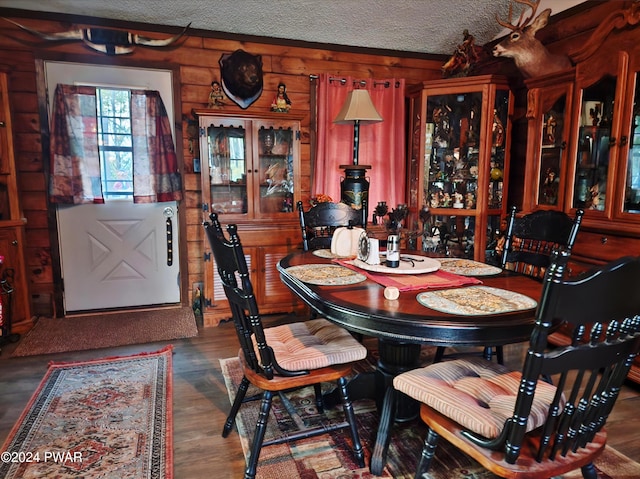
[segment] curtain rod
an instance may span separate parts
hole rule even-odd
[[[386,88],[390,87],[391,85],[389,81],[377,81],[373,80],[373,86],[375,87],[382,84]],[[331,78],[330,76],[329,81],[332,82],[338,82],[343,85],[347,83],[347,80],[344,78]],[[367,82],[366,80],[353,80],[353,86],[358,84],[361,86],[366,86]],[[309,77],[310,81],[318,80],[319,76],[314,74],[310,74]],[[398,88],[400,87],[400,81],[395,81],[395,87]]]

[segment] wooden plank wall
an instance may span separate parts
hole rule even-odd
[[[408,84],[441,77],[442,57],[419,55],[405,57],[356,49],[326,49],[295,44],[281,45],[254,40],[211,38],[209,32],[190,31],[176,49],[155,49],[139,47],[130,55],[113,57],[91,51],[81,43],[60,43],[48,45],[0,18],[0,64],[10,68],[11,105],[13,110],[21,207],[27,220],[26,235],[26,261],[34,314],[57,315],[55,308],[54,266],[57,250],[52,245],[50,232],[51,216],[47,202],[45,169],[43,162],[38,90],[36,75],[36,59],[44,57],[57,60],[161,67],[178,66],[180,77],[178,96],[181,118],[176,125],[178,155],[183,161],[186,215],[186,224],[181,226],[182,239],[187,243],[187,286],[203,280],[202,245],[200,175],[193,172],[193,155],[190,151],[186,125],[193,109],[206,107],[211,81],[219,78],[219,60],[222,54],[241,49],[262,56],[265,83],[263,95],[249,109],[268,111],[278,83],[284,82],[295,110],[304,112],[302,146],[303,188],[308,196],[310,181],[309,103],[310,76],[325,72],[337,76],[350,75],[360,78],[404,78]],[[81,24],[77,17],[33,15],[23,16],[18,12],[0,8],[0,17],[8,17],[33,29],[48,33],[65,31],[71,28],[95,25],[125,29],[154,38],[165,38],[176,32],[162,27],[152,30],[136,30],[120,22],[106,22],[83,17]],[[225,110],[243,111],[230,101]],[[191,290],[189,286],[184,301],[189,305]]]

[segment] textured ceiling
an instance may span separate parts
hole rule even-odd
[[[481,45],[505,33],[495,20],[496,13],[505,20],[508,15],[509,0],[0,0],[0,7],[80,15],[172,26],[184,26],[190,22],[193,28],[231,33],[351,46],[435,54],[450,54],[462,40],[462,33],[466,28],[476,39],[476,44]],[[547,7],[552,8],[552,15],[582,2],[580,0],[541,0],[539,11]],[[514,11],[514,19],[520,10],[518,5]]]

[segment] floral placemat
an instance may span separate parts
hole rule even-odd
[[[460,258],[439,258],[442,270],[452,273],[464,276],[482,276],[493,275],[501,273],[502,269],[494,266],[472,260]]]
[[[340,256],[333,253],[332,253],[330,249],[317,249],[312,252],[314,255],[321,258],[330,259],[345,258],[344,256]]]
[[[417,295],[418,302],[424,306],[441,312],[460,315],[489,315],[531,309],[537,307],[537,302],[528,296],[502,289],[483,286],[468,286],[470,287],[426,292]]]
[[[287,273],[306,283],[318,285],[346,285],[358,283],[366,280],[367,277],[350,269],[336,264],[308,264],[304,265],[293,266],[286,269]]]

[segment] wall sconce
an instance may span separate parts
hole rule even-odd
[[[365,124],[383,121],[373,104],[367,90],[360,89],[349,92],[344,104],[333,122],[337,124],[354,123],[353,165],[339,165],[345,172],[345,177],[341,182],[341,201],[357,209],[362,209],[364,201],[368,200],[369,183],[365,176],[366,169],[371,169],[371,165],[360,165],[358,160],[359,146],[359,128],[361,123]]]

